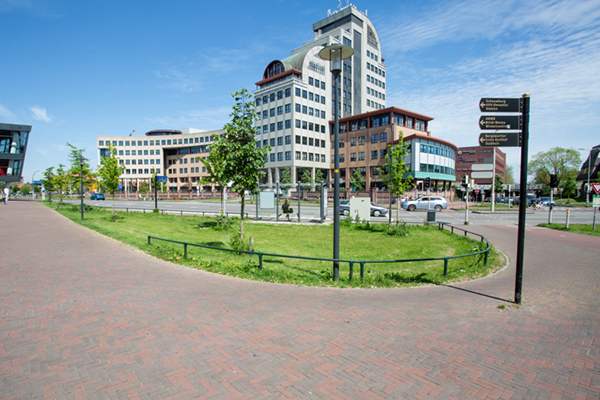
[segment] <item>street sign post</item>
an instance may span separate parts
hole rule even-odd
[[[486,132],[482,132],[479,137],[479,142],[480,146],[485,147],[517,147],[521,146],[521,141],[520,139],[522,133],[518,132],[492,133]]]
[[[167,183],[167,176],[157,176],[157,182],[160,183]]]
[[[493,171],[493,164],[475,164],[471,166],[472,171]]]
[[[590,183],[590,185],[595,193],[598,194],[600,194],[600,183]]]
[[[521,98],[482,98],[479,103],[480,111],[483,112],[506,112],[521,113]]]
[[[479,120],[480,129],[487,130],[517,130],[521,129],[521,117],[517,115],[495,115],[493,116],[481,116]]]
[[[475,179],[489,179],[493,178],[493,172],[491,171],[483,171],[477,172],[477,171],[471,173],[471,177]]]

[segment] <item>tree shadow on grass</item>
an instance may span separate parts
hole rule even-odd
[[[397,283],[412,284],[437,284],[437,282],[429,278],[426,278],[426,273],[421,273],[417,275],[411,276],[407,276],[401,273],[383,273],[382,276],[386,279]]]
[[[229,248],[224,242],[220,241],[212,241],[210,242],[205,242],[201,243],[201,244],[212,247],[223,248]]]

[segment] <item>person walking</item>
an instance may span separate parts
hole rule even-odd
[[[6,204],[6,194],[4,190],[2,190],[1,193],[2,201],[4,204],[5,206]]]

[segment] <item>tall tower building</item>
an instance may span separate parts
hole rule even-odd
[[[322,171],[324,176],[328,177],[330,149],[330,134],[328,121],[332,119],[334,107],[338,107],[340,118],[385,108],[386,74],[379,38],[373,25],[364,13],[350,5],[333,13],[329,12],[327,18],[313,24],[314,38],[300,47],[292,51],[290,56],[284,59],[271,61],[266,68],[255,92],[256,111],[259,116],[256,126],[258,130],[256,139],[258,146],[270,145],[272,149],[266,160],[267,182],[272,183],[280,180],[283,169],[290,167],[294,184],[308,169],[314,180],[317,169]],[[341,44],[354,48],[354,56],[344,61],[343,70],[337,85],[338,91],[338,104],[333,104],[333,78],[329,70],[329,63],[318,56],[320,49],[333,44]]]

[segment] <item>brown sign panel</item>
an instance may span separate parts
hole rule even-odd
[[[521,133],[519,132],[493,133],[489,133],[485,132],[480,134],[479,138],[479,142],[480,146],[485,147],[520,147],[521,143],[520,139]]]
[[[480,129],[487,130],[521,130],[521,120],[520,116],[500,115],[498,116],[481,116],[479,120]]]
[[[482,98],[479,103],[480,111],[483,112],[513,112],[517,113],[521,112],[521,98]]]

